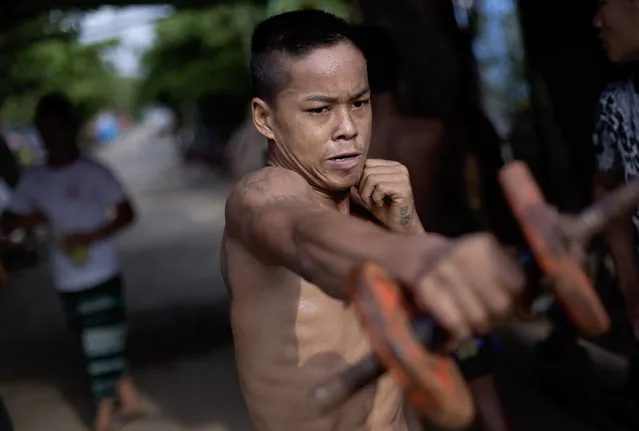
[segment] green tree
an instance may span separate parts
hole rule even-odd
[[[112,64],[104,60],[103,55],[107,50],[115,47],[120,42],[112,40],[96,44],[81,44],[78,39],[77,25],[80,15],[53,12],[15,28],[12,33],[0,39],[0,46],[4,47],[0,56],[0,69],[5,77],[1,91],[2,105],[1,121],[13,123],[24,123],[30,121],[37,98],[45,92],[62,91],[80,106],[84,119],[88,118],[100,109],[114,105],[114,88],[118,84],[116,72]]]
[[[156,24],[156,43],[143,56],[143,64],[146,70],[146,78],[141,90],[141,99],[145,102],[158,100],[175,104],[193,101],[202,94],[215,93],[245,94],[248,77],[246,63],[249,41],[245,36],[264,13],[259,6],[247,2],[243,3],[220,4],[204,10],[184,10]]]
[[[266,6],[247,1],[228,2],[204,9],[180,11],[156,24],[156,39],[154,44],[144,55],[142,61],[146,74],[139,96],[140,103],[158,101],[178,109],[186,105],[193,106],[200,100],[217,95],[226,95],[225,100],[238,101],[224,107],[230,124],[223,124],[223,135],[229,133],[243,119],[250,94],[250,83],[248,69],[251,33],[257,23],[268,16],[286,11],[304,8],[319,8],[346,18],[351,10],[344,0],[272,0]]]
[[[351,2],[347,2],[342,0],[272,0],[268,2],[267,11],[267,15],[270,16],[290,11],[306,9],[317,9],[326,11],[334,14],[344,19],[347,19],[351,16],[352,8]]]

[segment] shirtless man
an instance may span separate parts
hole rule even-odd
[[[367,60],[369,81],[373,102],[373,129],[369,157],[398,161],[408,168],[411,175],[411,183],[415,198],[416,207],[424,223],[430,228],[434,219],[434,197],[433,193],[435,178],[437,171],[437,155],[444,137],[444,122],[437,118],[410,117],[402,114],[399,109],[396,97],[401,71],[399,54],[392,38],[380,27],[366,25],[358,28],[358,42]]]
[[[226,202],[226,230],[222,243],[222,271],[232,297],[231,314],[236,358],[242,391],[257,430],[293,431],[360,430],[403,431],[411,429],[405,415],[403,394],[389,376],[362,391],[334,411],[320,414],[307,401],[312,388],[372,351],[348,301],[344,279],[353,265],[366,260],[377,262],[414,292],[419,308],[434,317],[449,333],[451,349],[473,334],[484,334],[508,316],[515,295],[521,292],[524,278],[516,264],[489,235],[472,235],[453,241],[435,235],[425,234],[415,209],[407,169],[399,163],[367,158],[372,120],[366,65],[363,55],[353,42],[351,26],[325,12],[307,10],[287,13],[267,19],[255,29],[252,41],[251,71],[255,96],[252,102],[252,115],[256,126],[269,142],[268,166],[250,174],[237,183]],[[355,212],[356,200],[367,207]],[[366,215],[378,225],[354,215]]]

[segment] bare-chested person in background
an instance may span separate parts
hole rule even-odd
[[[251,111],[249,110],[248,117],[238,127],[232,135],[227,145],[227,159],[229,163],[230,171],[232,177],[235,182],[249,173],[261,168],[265,167],[266,152],[267,146],[266,139],[257,130],[253,122]]]
[[[257,129],[269,140],[268,166],[245,177],[236,184],[227,201],[225,234],[222,245],[222,270],[231,295],[231,315],[236,358],[242,392],[257,430],[288,431],[364,430],[401,431],[410,429],[404,412],[404,396],[391,378],[381,379],[329,414],[320,415],[307,401],[311,389],[370,352],[369,343],[348,303],[344,279],[354,264],[367,260],[377,262],[414,292],[419,307],[438,321],[450,334],[452,346],[474,334],[484,334],[509,315],[514,296],[522,290],[523,274],[491,236],[480,234],[453,240],[425,233],[416,212],[406,167],[396,162],[367,158],[372,120],[366,65],[363,55],[353,42],[352,28],[340,19],[323,12],[307,10],[274,16],[261,23],[253,33],[251,67],[255,96],[252,102],[252,115]],[[357,210],[352,195],[366,206]]]
[[[368,64],[368,75],[373,104],[373,129],[369,157],[398,161],[407,167],[411,176],[411,184],[414,192],[416,207],[423,222],[429,222],[433,211],[433,192],[437,170],[437,156],[444,137],[444,122],[437,118],[423,118],[405,115],[400,111],[396,97],[401,73],[401,60],[397,49],[392,38],[382,27],[367,25],[358,27],[358,43],[364,54]]]

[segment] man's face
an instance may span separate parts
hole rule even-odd
[[[600,0],[598,9],[595,17],[593,23],[599,30],[599,36],[610,60],[614,63],[622,63],[639,60],[639,0]]]
[[[53,114],[48,114],[36,120],[36,126],[44,145],[49,153],[60,153],[69,151],[73,149],[75,144],[74,139],[74,131],[68,119],[62,116]]]
[[[317,190],[329,193],[344,191],[359,182],[370,143],[372,117],[365,60],[359,50],[349,43],[341,43],[331,47],[315,50],[300,59],[282,60],[288,71],[288,80],[285,87],[278,94],[273,106],[264,106],[262,114],[255,99],[253,105],[254,118],[261,132],[274,143],[278,163],[301,174]],[[264,119],[265,126],[260,128],[260,116]]]

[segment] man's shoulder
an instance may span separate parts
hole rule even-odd
[[[299,205],[315,204],[316,201],[311,187],[301,175],[293,171],[282,168],[269,166],[250,173],[238,181],[233,188],[226,202],[225,211],[226,227],[230,237],[237,237],[245,222],[254,219],[255,215],[265,211],[278,210],[288,211]]]
[[[599,101],[602,108],[606,110],[623,110],[626,106],[629,99],[637,96],[633,83],[629,80],[619,80],[621,81],[616,81],[607,85],[601,93],[599,97]]]
[[[312,191],[311,187],[301,175],[291,170],[279,167],[267,166],[246,175],[236,182],[229,196],[229,201],[240,201],[246,204],[253,205],[263,203],[267,203],[276,197],[295,196],[308,196]]]
[[[601,94],[604,95],[611,95],[630,92],[630,91],[634,91],[633,83],[631,79],[622,79],[610,82],[606,85]]]
[[[88,178],[103,184],[112,185],[114,178],[118,184],[119,182],[114,174],[114,170],[104,162],[95,158],[87,156],[83,156],[78,162],[80,166],[79,175]]]
[[[89,156],[84,155],[78,160],[78,164],[84,169],[92,171],[100,172],[105,173],[110,173],[111,169],[106,163],[96,158]]]

